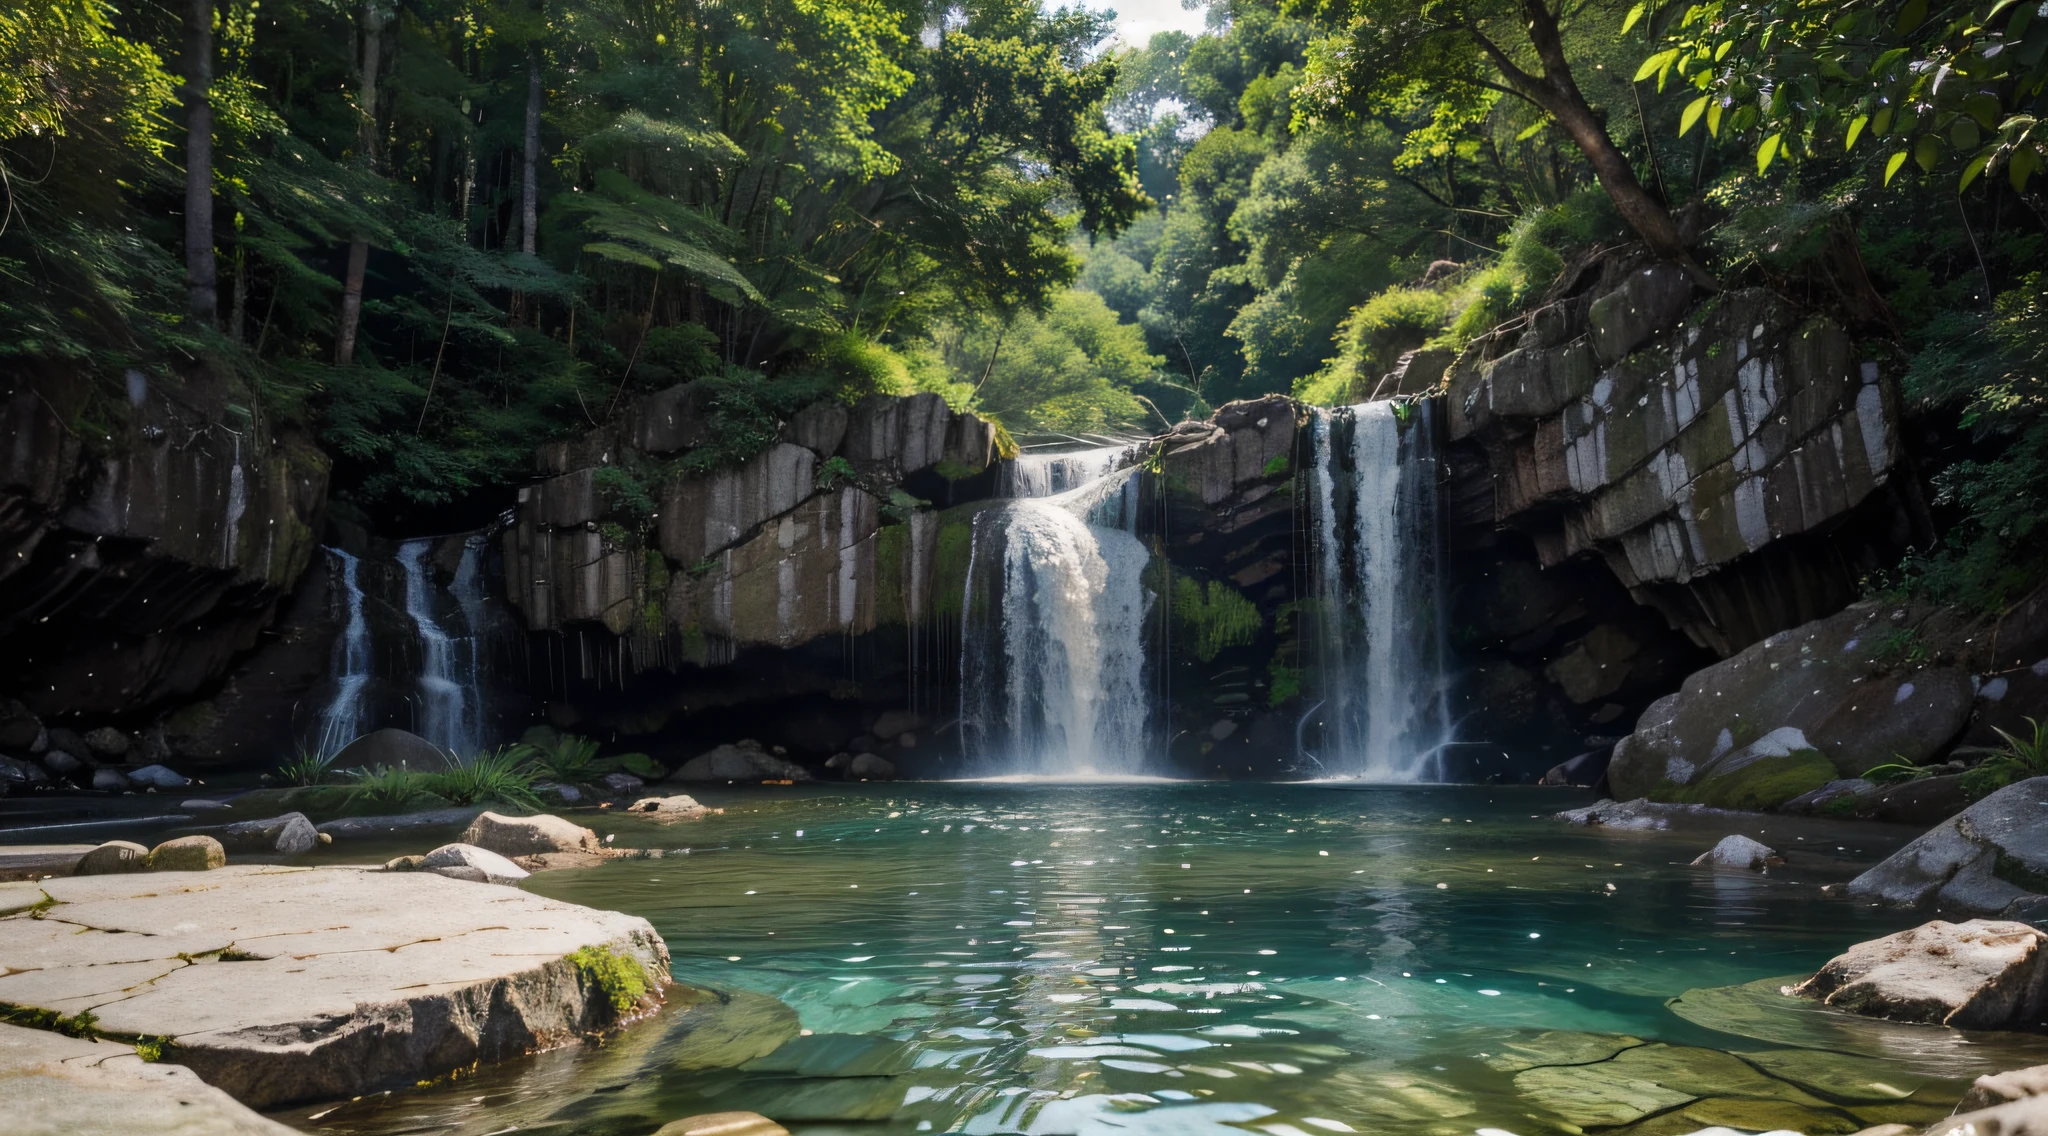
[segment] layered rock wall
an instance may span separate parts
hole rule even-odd
[[[233,661],[253,647],[315,554],[325,506],[329,461],[306,438],[276,428],[243,406],[208,413],[188,403],[178,380],[129,372],[123,399],[111,399],[90,377],[24,368],[0,383],[0,621],[0,690],[15,695],[44,717],[129,720],[219,684]]]

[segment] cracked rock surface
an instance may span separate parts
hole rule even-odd
[[[20,1136],[127,1136],[143,1132],[158,1136],[290,1136],[295,1130],[257,1115],[179,1065],[144,1062],[129,1045],[77,1038],[0,1023],[0,1098],[6,1101],[5,1131]]]
[[[171,1038],[169,1057],[253,1108],[355,1095],[562,1043],[614,1022],[609,999],[565,958],[583,947],[605,947],[637,959],[657,990],[668,976],[668,950],[646,920],[428,874],[232,865],[204,874],[145,873],[0,884],[0,1002],[74,1016],[89,1011],[108,1035]]]

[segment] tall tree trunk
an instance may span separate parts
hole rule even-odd
[[[377,81],[380,68],[384,15],[375,0],[369,0],[362,8],[362,38],[359,80],[359,149],[363,160],[373,170],[378,167],[377,126]],[[367,238],[359,237],[350,243],[341,310],[336,338],[336,363],[345,367],[352,363],[360,317],[363,286],[369,248]]]
[[[542,103],[542,80],[538,52],[529,49],[528,95],[525,115],[521,215],[521,251],[530,255],[536,252],[538,197],[537,165],[540,142],[540,122]]]
[[[216,259],[214,249],[212,183],[212,116],[209,97],[212,67],[212,0],[190,0],[185,51],[185,99],[187,119],[185,206],[185,243],[188,309],[192,318],[210,328],[216,325],[218,300]]]
[[[1522,69],[1482,34],[1477,41],[1512,88],[1549,113],[1586,158],[1621,216],[1655,255],[1682,265],[1700,286],[1718,291],[1718,283],[1691,255],[1668,209],[1644,188],[1625,156],[1620,152],[1577,86],[1563,48],[1557,15],[1545,0],[1522,0],[1526,28],[1542,70],[1540,77]]]

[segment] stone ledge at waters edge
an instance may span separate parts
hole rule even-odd
[[[130,1045],[75,1037],[0,1023],[0,1099],[6,1102],[1,1128],[12,1136],[223,1136],[292,1136],[295,1130],[258,1115],[180,1065],[143,1060]]]
[[[164,1055],[252,1108],[352,1096],[571,1041],[622,1024],[610,989],[569,957],[586,948],[633,960],[646,980],[641,1005],[652,1006],[669,977],[667,947],[644,919],[422,873],[388,873],[350,868],[230,867],[200,874],[142,873],[0,884],[0,1003],[75,1019],[90,1012],[95,1030],[114,1037],[165,1039]]]
[[[1945,912],[1978,915],[1997,915],[2034,922],[2048,921],[2048,777],[2035,777],[2000,789],[1934,828],[1849,882],[1843,890],[1852,899],[1904,906],[1930,903]]]

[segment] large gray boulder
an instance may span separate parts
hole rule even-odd
[[[281,816],[235,823],[223,827],[213,833],[227,852],[296,855],[309,851],[319,843],[319,831],[303,813],[291,812]]]
[[[2048,978],[2048,934],[2018,922],[1978,920],[1957,924],[1937,920],[1890,936],[1855,945],[1791,991],[1794,995],[1821,999],[1830,1007],[1897,1021],[1937,1024],[1964,1029],[2022,1029],[2040,1024]]]
[[[599,853],[605,846],[593,831],[560,817],[545,814],[529,817],[510,817],[487,811],[477,816],[462,836],[462,842],[507,857],[514,857],[563,852]]]
[[[1681,690],[1652,704],[1614,754],[1607,775],[1616,795],[1762,809],[1786,803],[1839,778],[1852,778],[1877,765],[1893,762],[1925,763],[1952,743],[1966,726],[1975,694],[1968,674],[1950,666],[1898,669],[1915,632],[1880,605],[1863,602],[1833,616],[1769,637],[1686,678]]]
[[[384,766],[406,766],[417,771],[444,772],[456,764],[454,756],[418,735],[399,728],[383,728],[355,739],[336,754],[331,764],[336,769],[366,769]]]
[[[782,757],[768,753],[750,739],[733,744],[719,746],[684,763],[668,779],[672,781],[695,782],[781,780],[806,781],[813,779],[811,774],[801,766]]]
[[[105,842],[85,853],[73,867],[72,874],[78,876],[117,874],[142,871],[148,867],[149,849],[137,843],[117,840]]]
[[[2037,777],[2005,787],[1939,825],[1851,881],[1844,890],[1852,898],[1901,906],[1935,903],[1943,910],[1969,914],[1998,914],[2031,906],[2036,897],[2048,892],[2048,777]]]
[[[550,900],[518,890],[459,883],[429,873],[238,866],[200,876],[122,875],[0,885],[0,938],[0,998],[19,1008],[95,1014],[100,1029],[115,1036],[169,1038],[174,1059],[252,1108],[272,1108],[300,1101],[345,1099],[564,1044],[620,1023],[611,995],[635,993],[576,965],[571,957],[584,948],[633,963],[645,980],[641,1006],[657,1001],[668,974],[668,951],[645,919]],[[234,1129],[133,1127],[126,1132],[214,1132]],[[235,961],[198,965],[191,960],[224,956]],[[10,1111],[16,1099],[0,1086]]]
[[[226,863],[225,850],[218,840],[206,835],[193,835],[162,842],[150,850],[146,863],[147,869],[152,872],[175,871],[209,871],[223,868]]]
[[[1756,871],[1775,865],[1782,865],[1784,861],[1777,851],[1751,838],[1737,834],[1732,834],[1723,838],[1714,847],[1691,862],[1693,866],[1740,869]]]

